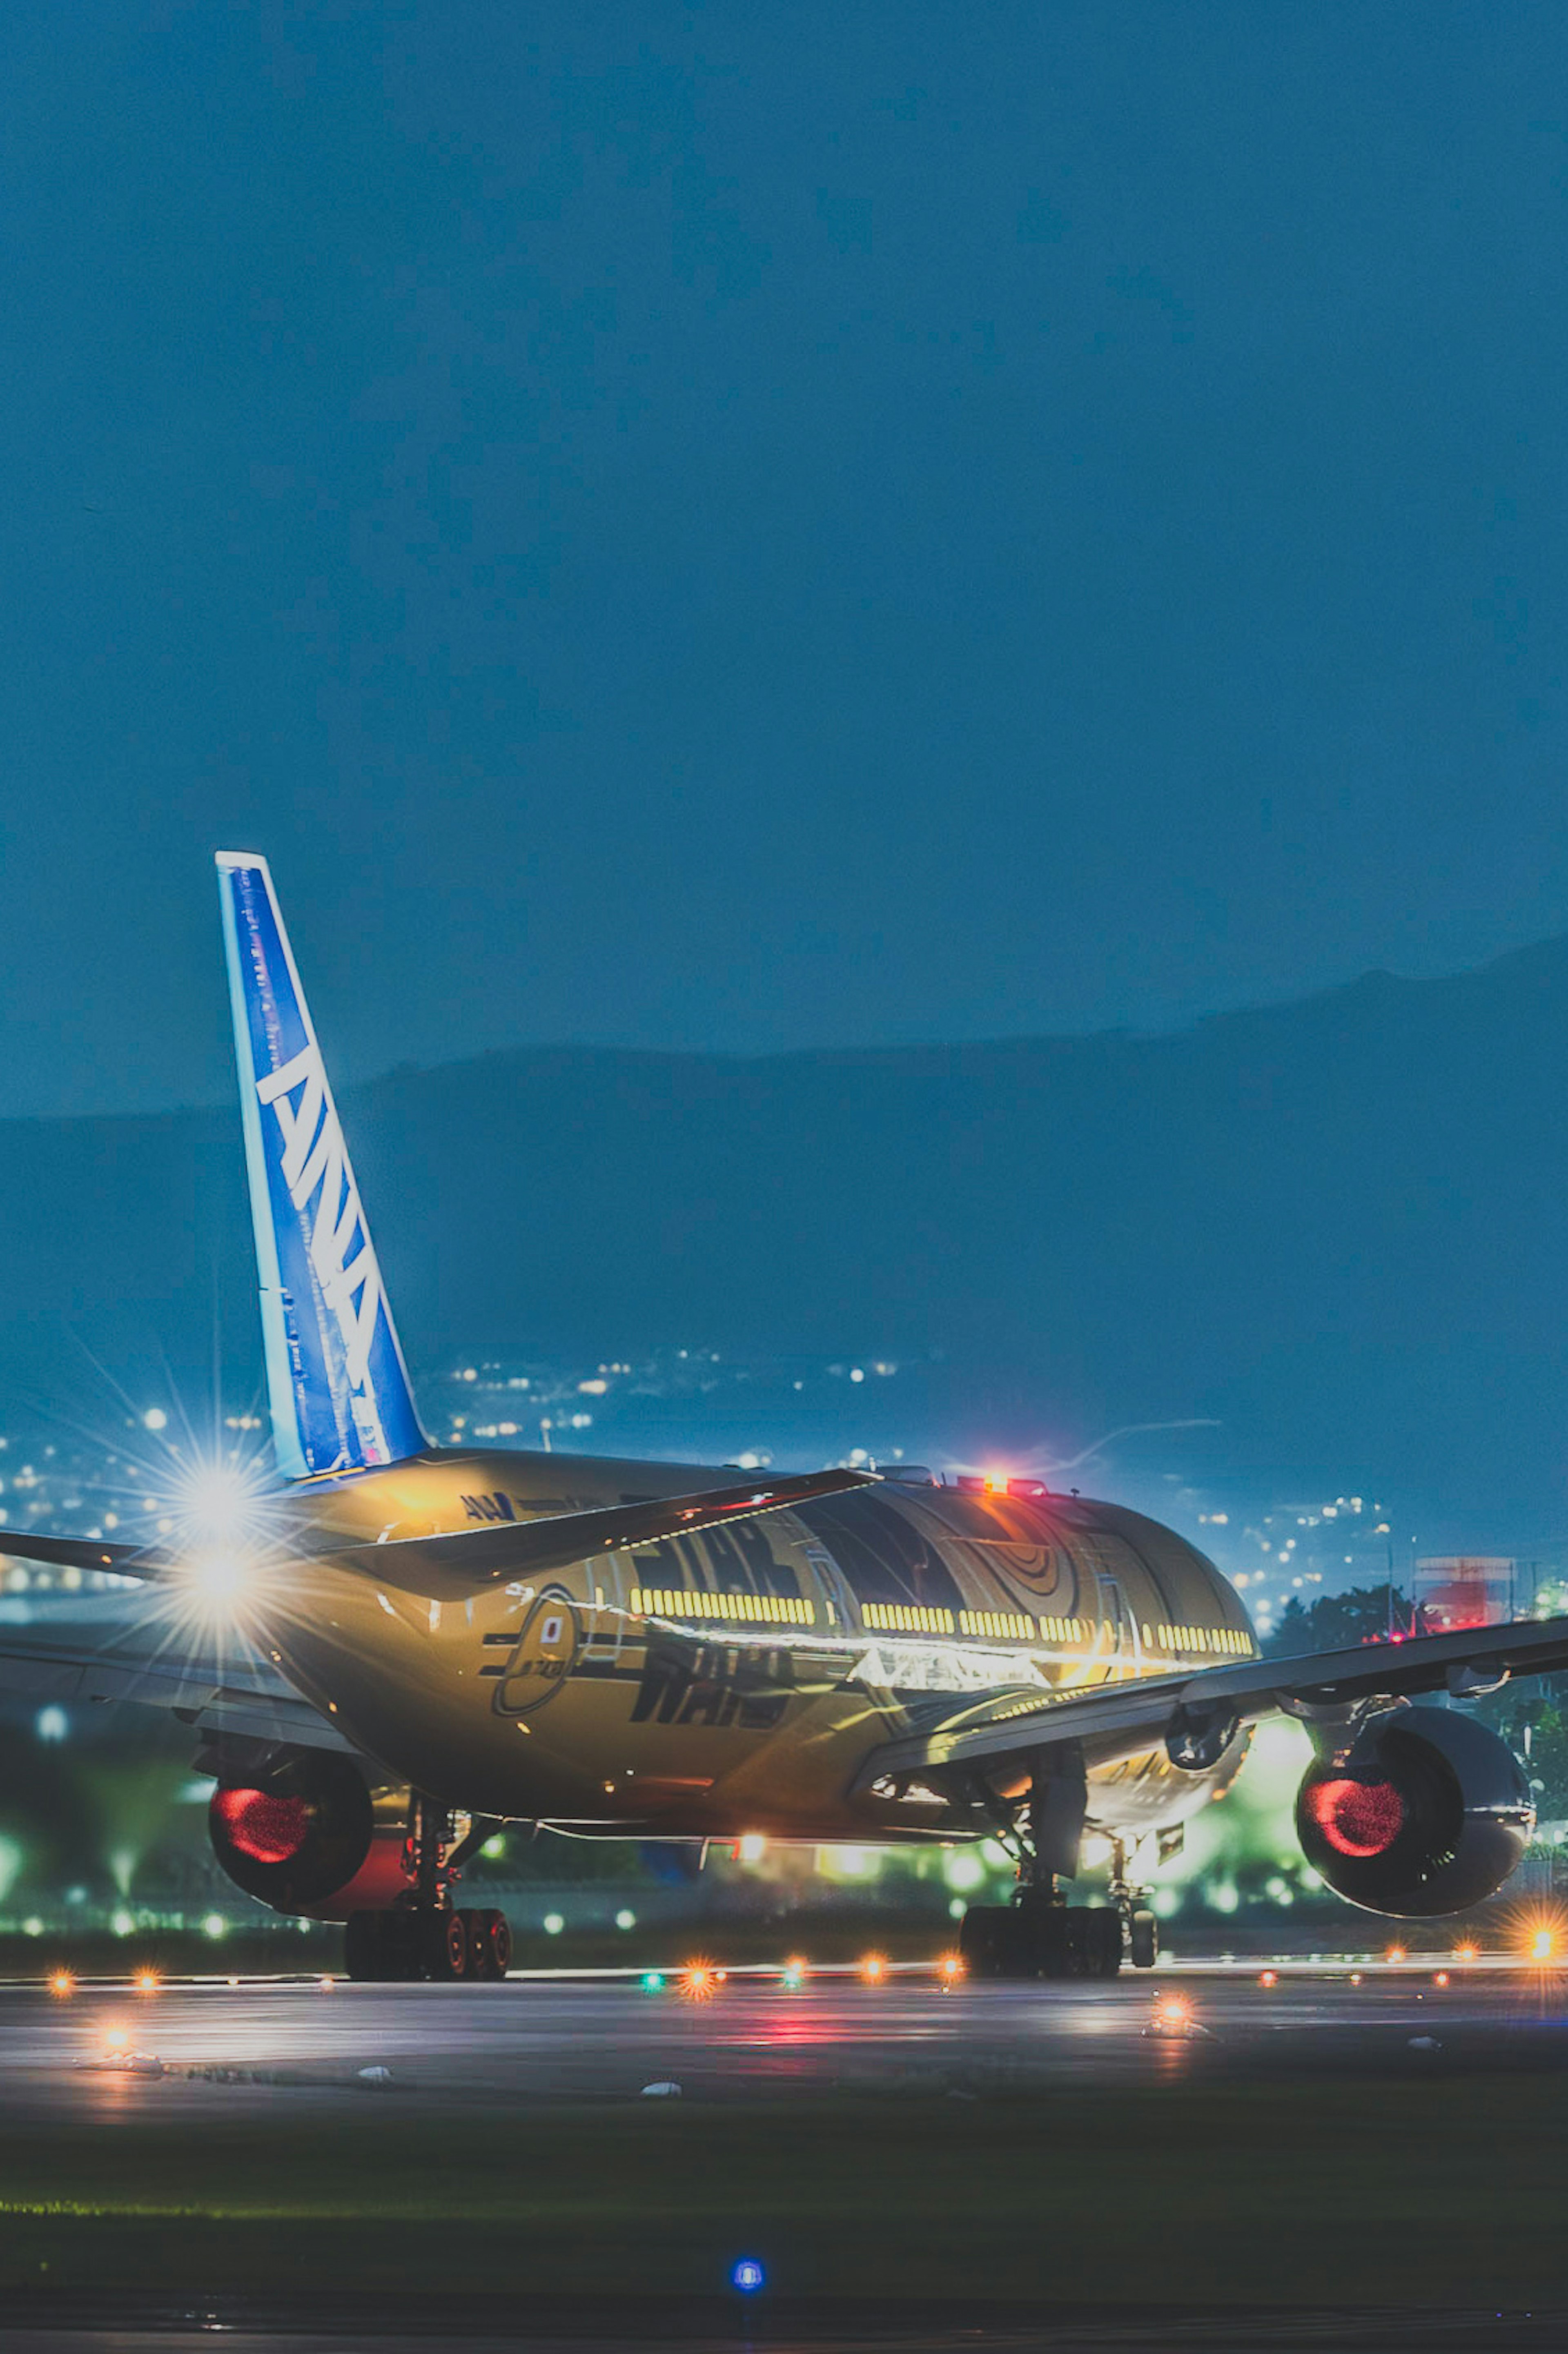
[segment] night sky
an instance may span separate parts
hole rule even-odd
[[[71,4],[9,15],[0,110],[5,651],[0,668],[0,960],[7,1013],[0,1114],[227,1100],[231,1085],[210,850],[229,843],[270,855],[329,1054],[344,1077],[533,1040],[736,1051],[1179,1023],[1203,1010],[1298,994],[1376,966],[1430,975],[1568,928],[1563,827],[1568,16],[1559,5],[820,5],[148,6]]]

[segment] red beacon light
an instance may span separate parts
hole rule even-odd
[[[978,1475],[959,1475],[956,1484],[960,1490],[970,1493],[1033,1500],[1044,1499],[1051,1493],[1047,1482],[1034,1478],[1022,1477],[997,1471]]]

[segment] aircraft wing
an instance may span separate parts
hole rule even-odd
[[[351,1748],[337,1729],[260,1655],[225,1653],[175,1633],[165,1623],[103,1612],[92,1604],[74,1604],[47,1613],[33,1605],[14,1616],[8,1604],[0,1614],[0,1696],[39,1706],[51,1702],[76,1707],[129,1702],[172,1711],[195,1728],[334,1749]]]
[[[907,1773],[983,1767],[1062,1744],[1081,1744],[1094,1763],[1106,1764],[1165,1744],[1174,1762],[1198,1764],[1202,1750],[1224,1746],[1231,1732],[1273,1712],[1330,1716],[1377,1697],[1404,1698],[1444,1690],[1458,1697],[1492,1687],[1512,1674],[1536,1675],[1568,1668],[1568,1617],[1383,1641],[1320,1653],[1234,1662],[1207,1669],[1046,1691],[1012,1687],[963,1706],[913,1702],[909,1714],[925,1720],[916,1732],[875,1750],[859,1777],[862,1786]]]
[[[637,1501],[442,1534],[347,1546],[323,1531],[317,1535],[322,1553],[373,1573],[378,1581],[430,1597],[464,1597],[500,1583],[545,1575],[601,1553],[790,1507],[821,1496],[876,1483],[874,1477],[844,1469],[749,1481],[746,1485]]]

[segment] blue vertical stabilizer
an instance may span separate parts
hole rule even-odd
[[[260,1284],[270,1408],[279,1470],[289,1479],[366,1469],[414,1455],[428,1444],[418,1420],[405,1366],[334,1100],[266,863],[255,855],[219,852],[217,863]]]

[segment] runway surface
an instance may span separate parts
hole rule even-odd
[[[58,1996],[38,1985],[0,1987],[0,2115],[15,2197],[47,2196],[202,2199],[206,2179],[180,2174],[183,2151],[225,2173],[238,2216],[293,2211],[288,2168],[321,2149],[374,2158],[439,2147],[449,2168],[476,2149],[514,2165],[526,2203],[533,2130],[546,2118],[556,2157],[546,2200],[572,2174],[554,2230],[569,2229],[584,2184],[607,2202],[602,2232],[590,2206],[575,2302],[533,2282],[506,2205],[475,2221],[469,2251],[483,2275],[461,2310],[444,2294],[377,2296],[363,2253],[324,2275],[344,2294],[229,2294],[213,2317],[158,2309],[161,2288],[93,2303],[94,2268],[11,2295],[0,2322],[3,2354],[108,2354],[115,2347],[187,2347],[217,2329],[249,2354],[386,2349],[484,2341],[607,2349],[644,2343],[917,2349],[1531,2349],[1568,2343],[1568,2317],[1522,2313],[1314,2315],[1266,2268],[1261,2292],[1296,2297],[1294,2312],[1054,2312],[1048,2327],[1004,2302],[862,2313],[788,2297],[789,2249],[821,2238],[816,2221],[783,2221],[779,2279],[762,2299],[625,2296],[626,2273],[600,2275],[599,2241],[624,2230],[628,2185],[654,2206],[633,2271],[667,2246],[660,2166],[698,2164],[705,2144],[742,2168],[798,2145],[809,2168],[883,2163],[906,2147],[1005,2153],[1030,2175],[1061,2160],[1052,2137],[1104,2113],[1085,2091],[1156,2130],[1146,2086],[1186,2155],[1202,2099],[1167,2111],[1164,2093],[1217,2087],[1198,2171],[1226,2158],[1231,2084],[1271,2118],[1282,2090],[1295,2140],[1325,2077],[1372,2087],[1369,2119],[1388,2115],[1397,2077],[1417,2080],[1410,2115],[1431,2119],[1425,2079],[1454,2079],[1453,2117],[1516,2113],[1479,2081],[1503,2072],[1541,2111],[1530,2077],[1568,2073],[1568,1975],[1433,1965],[1405,1969],[1285,1967],[1129,1974],[1111,1984],[944,1985],[930,1972],[894,1972],[879,1985],[821,1972],[788,1986],[774,1973],[709,1981],[517,1977],[501,1987],[357,1986],[337,1979],[78,1986]],[[733,2217],[710,2223],[699,2200],[683,2227],[693,2250],[665,2273],[719,2288],[736,2244]],[[152,2274],[173,2291],[201,2279],[198,2235]],[[928,2235],[953,2206],[942,2157],[917,2203]],[[1277,2150],[1262,2219],[1323,2178],[1283,2179]],[[110,2264],[132,2245],[110,2216],[90,2228]],[[73,2227],[44,2219],[36,2254],[65,2256]],[[983,2199],[953,2229],[962,2259],[986,2215]],[[1249,2159],[1226,2176],[1229,2200],[1254,2189]],[[417,2181],[398,2232],[417,2232],[425,2194]],[[442,2232],[468,2211],[441,2183]],[[246,2173],[263,2150],[281,2174]],[[1333,2293],[1312,2266],[1306,2297]],[[703,2178],[722,2200],[736,2176]],[[343,2229],[361,2231],[348,2198]]]
[[[62,1998],[32,1985],[0,1988],[0,2103],[10,2120],[71,2115],[178,2118],[214,2106],[233,2116],[253,2104],[333,2105],[374,2094],[435,2112],[564,2099],[600,2102],[643,2096],[651,2085],[677,2085],[682,2099],[717,2102],[838,2092],[969,2094],[1220,2074],[1568,2066],[1568,1976],[1556,1972],[1438,1969],[1395,1973],[1281,1971],[1270,1985],[1260,1969],[1126,1976],[1112,1984],[942,1984],[931,1975],[900,1974],[871,1986],[853,1977],[809,1976],[800,1987],[738,1974],[692,1991],[676,1973],[652,1990],[629,1979],[514,1978],[501,1987],[364,1986],[340,1980],[170,1984],[144,1992],[122,1985],[82,1985]]]

